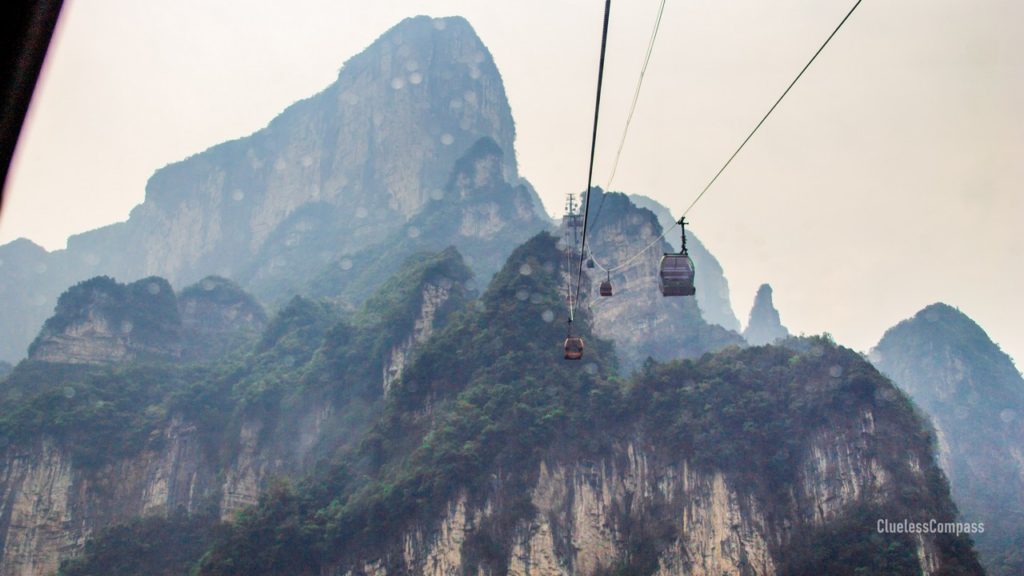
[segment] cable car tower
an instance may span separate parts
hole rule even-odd
[[[570,193],[566,197],[565,212],[562,219],[562,232],[566,255],[567,273],[567,301],[570,311],[570,315],[567,326],[567,334],[564,344],[564,358],[568,360],[580,360],[583,354],[584,344],[582,337],[572,335],[572,316],[571,312],[574,308],[572,282],[572,263],[579,257],[581,232],[584,225],[583,215],[579,213],[579,205],[574,194]]]
[[[571,258],[575,259],[579,253],[579,247],[580,233],[584,224],[583,219],[583,215],[579,213],[579,205],[576,200],[575,194],[571,193],[566,195],[565,212],[562,219],[563,239],[568,253]]]

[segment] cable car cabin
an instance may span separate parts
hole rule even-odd
[[[612,285],[610,279],[601,282],[599,289],[600,296],[605,297],[609,297],[613,295],[613,290]]]
[[[678,254],[674,253],[664,253],[660,263],[659,286],[663,296],[695,296],[694,276],[695,272],[692,261],[686,252]]]
[[[564,346],[564,358],[567,360],[579,360],[582,358],[584,347],[584,343],[582,337],[574,337],[570,336],[565,339]]]
[[[588,269],[592,269],[595,268],[595,263],[593,259],[594,258],[588,258],[587,262],[586,264]]]

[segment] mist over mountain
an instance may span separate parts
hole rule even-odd
[[[515,129],[502,81],[490,54],[465,19],[416,17],[398,24],[342,67],[337,80],[320,93],[289,107],[257,133],[215,147],[158,170],[147,183],[146,200],[132,211],[129,220],[69,238],[67,249],[48,253],[22,240],[0,247],[0,291],[9,303],[0,309],[0,323],[9,328],[0,345],[0,359],[18,361],[65,287],[101,273],[127,282],[157,274],[179,287],[212,274],[232,279],[264,301],[282,302],[305,289],[328,265],[401,234],[426,205],[445,195],[455,162],[484,137],[500,149],[494,174],[521,191],[520,209],[531,214],[534,222],[517,226],[523,240],[549,223],[535,191],[518,177],[514,151]],[[514,246],[506,246],[496,260],[501,261]]]
[[[1011,360],[976,323],[957,309],[938,302],[927,307],[888,330],[872,352],[873,363],[897,382],[931,418],[938,434],[939,460],[949,478],[953,496],[965,521],[985,523],[986,532],[975,537],[982,562],[991,576],[1006,576],[1024,573],[1024,403],[1024,379]]]
[[[25,387],[46,373],[60,402],[37,427],[7,425],[6,494],[39,493],[34,503],[5,499],[0,506],[21,523],[8,528],[3,566],[12,573],[40,573],[85,536],[91,539],[81,554],[62,563],[62,575],[161,573],[173,566],[208,574],[557,573],[601,574],[611,570],[649,573],[854,574],[852,566],[876,574],[981,574],[965,536],[877,534],[877,517],[951,520],[954,508],[931,451],[931,434],[901,394],[858,355],[821,338],[792,341],[785,347],[735,348],[694,361],[647,365],[627,383],[618,379],[614,347],[591,332],[588,310],[580,310],[578,331],[587,340],[587,357],[579,364],[561,360],[562,326],[548,313],[561,306],[564,275],[557,238],[541,233],[516,249],[478,300],[462,291],[468,271],[455,250],[413,260],[352,316],[298,297],[274,317],[248,355],[201,371],[146,364],[99,368],[87,377],[62,371],[61,364],[23,362],[5,386],[23,391],[6,405],[55,401]],[[402,343],[410,343],[399,375],[388,384],[386,364]],[[118,418],[106,419],[86,409],[102,398],[124,398],[111,407]],[[101,435],[117,450],[91,451],[83,440]]]
[[[497,69],[486,48],[464,19],[407,18],[346,64],[331,87],[290,107],[262,130],[158,170],[128,221],[74,237],[66,250],[49,253],[25,240],[1,246],[4,338],[0,358],[24,359],[0,377],[0,574],[69,576],[146,574],[257,575],[515,574],[981,575],[969,535],[879,533],[877,519],[951,522],[957,511],[933,449],[942,442],[905,395],[858,354],[824,337],[792,338],[746,348],[719,263],[691,236],[687,241],[697,265],[697,298],[664,298],[657,289],[658,263],[671,242],[656,242],[672,216],[651,201],[596,189],[587,192],[603,207],[590,229],[593,254],[611,273],[585,268],[572,331],[586,342],[582,361],[563,359],[572,252],[516,167],[512,118]],[[768,292],[759,301],[770,326],[785,334]],[[598,284],[608,278],[615,288],[613,297],[599,297]]]

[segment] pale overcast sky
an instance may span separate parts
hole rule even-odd
[[[1022,262],[1024,219],[1024,35],[1015,30],[1024,19],[1024,3],[1017,0],[866,0],[774,115],[691,214],[694,229],[722,263],[731,285],[734,308],[744,324],[758,284],[770,281],[784,323],[795,333],[831,332],[841,343],[866,351],[887,327],[935,301],[948,302],[970,315],[1019,362],[1024,358],[1024,269]],[[218,143],[254,132],[291,103],[331,84],[341,64],[402,18],[418,14],[466,16],[489,47],[502,73],[517,125],[520,172],[536,186],[551,214],[559,213],[565,193],[584,189],[601,14],[601,0],[378,0],[373,2],[328,0],[67,0],[9,182],[0,225],[0,242],[24,235],[50,249],[63,248],[67,236],[126,218],[131,208],[143,200],[145,181],[154,170]],[[850,7],[854,0],[669,0],[644,92],[613,189],[649,195],[677,211],[684,209]],[[597,181],[605,183],[659,0],[618,0],[613,3]]]

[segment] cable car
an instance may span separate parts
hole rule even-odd
[[[609,297],[613,295],[612,285],[610,281],[610,272],[609,272],[606,280],[601,282],[599,289],[600,296],[605,297]]]
[[[567,360],[579,360],[583,357],[584,343],[582,337],[574,337],[570,335],[564,340],[564,358]]]
[[[659,267],[659,286],[663,296],[694,296],[696,291],[694,284],[695,271],[693,263],[688,254],[686,246],[685,217],[678,220],[682,230],[682,238],[681,251],[677,253],[664,253],[661,259]]]
[[[595,263],[593,258],[589,257],[586,264],[588,269],[592,269],[595,268]]]

